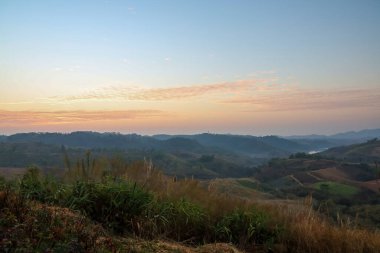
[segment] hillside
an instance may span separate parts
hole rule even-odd
[[[297,135],[287,136],[283,138],[292,139],[311,139],[318,140],[329,139],[342,140],[344,139],[361,141],[362,142],[371,139],[380,137],[380,129],[366,129],[364,130],[356,131],[352,131],[340,133],[329,135],[320,135],[316,134],[308,135]]]
[[[40,143],[77,148],[92,149],[151,150],[151,149],[163,151],[187,151],[206,152],[215,150],[228,152],[259,159],[269,159],[275,157],[286,157],[293,153],[300,152],[307,152],[324,149],[336,146],[356,143],[366,136],[366,132],[362,133],[357,136],[353,134],[346,135],[342,134],[338,134],[335,136],[347,136],[344,138],[338,138],[334,136],[296,136],[283,138],[276,136],[266,136],[260,137],[245,135],[217,134],[209,134],[209,133],[190,135],[163,135],[145,136],[134,134],[104,133],[89,132],[73,132],[68,134],[56,133],[23,133],[0,137],[0,142],[15,143]],[[374,130],[369,133],[376,134]]]
[[[135,134],[130,134],[126,135],[115,133],[80,132],[73,132],[68,134],[58,133],[22,133],[11,135],[6,138],[5,142],[16,143],[41,143],[59,145],[63,145],[71,147],[88,148],[109,148],[132,149],[147,149],[157,147],[159,142],[152,138],[147,136],[143,136]]]
[[[163,170],[166,174],[181,177],[193,177],[207,179],[218,177],[242,177],[251,175],[255,165],[262,161],[224,151],[211,148],[205,148],[193,140],[175,138],[162,143],[162,149],[136,149],[96,148],[90,149],[65,147],[52,144],[36,143],[32,142],[26,143],[0,142],[0,168],[24,168],[34,164],[40,167],[47,172],[54,169],[62,170],[68,166],[65,163],[66,156],[75,160],[84,156],[88,151],[94,156],[99,158],[104,157],[111,157],[130,162],[140,160],[151,160],[155,165]],[[5,169],[0,169],[0,174],[4,173]]]
[[[352,131],[330,135],[315,135],[317,134],[309,135],[304,135],[284,136],[283,138],[291,140],[299,143],[309,147],[310,148],[314,148],[314,150],[319,151],[325,150],[332,147],[362,143],[375,138],[380,138],[380,129],[365,129],[367,130],[356,131]]]
[[[258,203],[253,194],[244,200],[226,192],[218,192],[225,186],[226,180],[213,182],[214,187],[208,187],[193,179],[178,180],[165,176],[148,163],[142,162],[129,164],[120,163],[110,168],[103,166],[101,161],[87,156],[88,163],[77,163],[62,177],[44,177],[37,168],[30,168],[23,177],[16,181],[8,181],[0,180],[0,238],[0,250],[7,252],[19,251],[86,252],[160,252],[209,253],[237,252],[320,253],[325,252],[340,253],[361,252],[376,253],[380,245],[380,237],[378,233],[345,225],[335,226],[310,209],[310,199],[289,205],[285,202]],[[237,191],[255,186],[255,181],[249,178],[230,181],[230,185],[235,185]]]
[[[166,150],[185,149],[188,151],[194,149],[214,149],[223,150],[234,153],[238,153],[257,158],[268,158],[288,155],[295,152],[308,151],[309,147],[293,141],[274,136],[257,137],[253,136],[232,135],[212,134],[186,135],[175,135],[171,136],[167,135],[145,136],[134,134],[129,134],[86,132],[74,132],[69,134],[55,133],[24,133],[12,135],[5,138],[2,142],[21,143],[27,143],[36,142],[48,144],[63,145],[71,147],[88,148],[115,148],[127,150],[130,149],[153,149]]]
[[[320,154],[324,156],[328,156],[333,157],[347,161],[360,163],[361,162],[373,163],[374,162],[380,162],[380,140],[373,139],[366,142],[358,144],[343,146],[332,148],[321,153]]]
[[[332,137],[338,139],[356,139],[367,140],[380,137],[380,129],[364,129],[366,130],[356,131],[352,131],[341,133],[335,134],[330,137]]]
[[[249,156],[256,157],[266,158],[271,157],[280,157],[289,155],[291,153],[299,151],[305,151],[307,148],[299,143],[273,136],[258,137],[252,136],[232,135],[210,134],[205,134],[182,136],[186,138],[193,139],[206,146],[217,147],[227,150],[231,152],[239,152]]]
[[[133,135],[82,133],[60,134],[23,134],[11,136],[4,142],[0,142],[0,174],[9,178],[23,173],[27,167],[33,164],[37,165],[47,174],[55,173],[62,174],[69,167],[68,160],[77,161],[81,164],[86,163],[86,159],[81,158],[90,155],[107,167],[112,167],[121,162],[150,161],[167,175],[179,178],[194,178],[204,180],[204,184],[217,186],[219,191],[240,198],[251,198],[255,196],[263,201],[274,198],[295,200],[313,194],[315,209],[329,203],[329,207],[325,214],[339,212],[354,219],[357,211],[365,207],[367,216],[359,216],[361,224],[370,227],[380,227],[380,223],[374,215],[380,208],[379,196],[380,190],[378,178],[379,168],[379,141],[375,140],[353,145],[338,147],[316,154],[297,153],[284,157],[288,150],[296,150],[302,147],[295,143],[275,136],[260,137],[204,134],[199,135],[163,136],[148,137]],[[275,152],[280,152],[282,157],[269,159]],[[248,150],[254,151],[256,156],[267,156],[268,158],[252,157]],[[75,144],[79,135],[85,144],[81,145]],[[60,141],[71,146],[51,144]],[[120,142],[111,142],[116,137],[122,138]],[[138,148],[131,148],[135,142]],[[275,145],[277,151],[272,150]],[[230,151],[236,148],[236,152]]]
[[[253,176],[258,182],[256,189],[262,191],[269,193],[279,198],[296,199],[300,197],[313,196],[314,202],[314,207],[335,221],[337,213],[346,218],[354,219],[360,225],[373,228],[380,228],[380,221],[376,215],[380,209],[380,190],[379,169],[377,164],[373,163],[354,163],[337,159],[326,157],[322,154],[314,155],[310,155],[299,153],[286,158],[278,159],[272,159],[268,164],[261,166],[254,172]],[[377,146],[366,143],[357,146],[364,146],[368,152],[370,146],[375,147]],[[365,161],[359,155],[360,160]],[[377,160],[380,156],[375,156]]]
[[[5,138],[0,142],[0,167],[20,168],[35,164],[44,169],[54,168],[61,169],[65,167],[64,160],[65,155],[75,159],[82,156],[89,150],[96,157],[108,156],[106,157],[116,156],[128,161],[133,161],[146,159],[151,160],[168,175],[175,175],[181,177],[194,177],[202,179],[209,179],[219,177],[243,177],[250,176],[254,167],[265,162],[274,157],[285,157],[296,151],[304,151],[304,146],[288,140],[273,136],[260,137],[231,135],[202,134],[198,135],[158,136],[151,137],[132,134],[127,135],[112,133],[74,132],[69,134],[55,133],[25,133],[12,135]]]

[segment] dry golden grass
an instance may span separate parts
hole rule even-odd
[[[295,205],[282,204],[258,201],[254,199],[250,200],[246,200],[234,197],[227,194],[221,194],[216,187],[206,187],[201,185],[199,181],[191,179],[186,179],[178,180],[175,178],[165,176],[163,173],[155,169],[151,163],[145,161],[128,165],[121,163],[113,162],[112,176],[121,176],[125,179],[137,183],[146,189],[153,192],[158,199],[175,200],[184,198],[205,208],[215,217],[220,217],[231,212],[237,208],[243,210],[254,207],[268,214],[271,218],[270,226],[274,226],[279,227],[283,231],[274,243],[272,248],[274,252],[285,253],[347,253],[351,252],[366,253],[376,253],[380,252],[380,233],[378,232],[355,228],[354,224],[347,221],[341,222],[340,226],[334,225],[313,211],[311,207],[311,199],[307,199],[303,204]],[[205,246],[196,250],[187,248],[182,248],[178,246],[177,252],[238,252],[233,250],[227,249],[223,251],[216,248]],[[100,167],[95,164],[96,176],[102,175]],[[169,251],[159,251],[163,248],[158,246],[159,250],[150,252],[171,252]],[[161,246],[165,247],[169,245],[164,243]],[[257,247],[254,252],[260,252]]]
[[[190,246],[182,244],[178,242],[165,240],[146,240],[132,235],[120,237],[114,235],[110,233],[99,224],[92,222],[80,212],[76,212],[68,208],[47,205],[39,202],[22,200],[19,195],[11,192],[1,191],[0,193],[1,199],[0,220],[2,220],[1,228],[4,228],[7,232],[6,236],[0,241],[0,252],[13,252],[12,250],[23,252],[55,252],[41,246],[41,242],[53,247],[55,243],[68,243],[65,241],[69,236],[74,244],[57,252],[111,252],[120,253],[124,252],[145,253],[172,253],[176,252],[187,253],[241,253],[233,245],[225,243],[206,244],[199,246]],[[16,209],[20,211],[19,217],[14,216]],[[48,231],[42,231],[45,227]],[[4,223],[5,218],[9,221]],[[0,237],[5,234],[0,233]],[[71,247],[70,251],[66,251]]]
[[[255,205],[260,209],[270,214],[273,220],[272,224],[281,226],[284,230],[274,248],[274,252],[315,253],[345,253],[349,252],[368,253],[380,252],[380,233],[356,228],[348,221],[343,222],[338,226],[332,224],[312,210],[311,205],[311,198],[307,198],[304,203],[297,205],[293,204],[264,204],[260,201],[253,199],[250,201],[232,197],[227,194],[219,194],[217,187],[211,187],[207,189],[201,186],[199,182],[191,179],[179,180],[174,180],[165,176],[148,164],[143,166],[146,171],[140,174],[137,170],[141,170],[141,166],[129,167],[125,172],[125,177],[131,180],[135,180],[141,183],[151,190],[161,195],[173,199],[184,197],[209,209],[215,215],[222,215],[229,212],[237,207],[242,208]]]
[[[191,178],[178,180],[176,178],[166,176],[160,171],[154,168],[152,164],[148,162],[140,163],[135,163],[130,166],[126,167],[123,173],[123,177],[128,180],[138,183],[148,190],[154,192],[157,197],[161,199],[178,200],[184,198],[205,208],[211,212],[214,216],[222,216],[238,208],[247,209],[252,203],[241,198],[236,198],[227,194],[221,194],[216,187],[203,187],[200,182]]]
[[[298,208],[290,207],[285,205],[275,206],[266,205],[265,209],[277,220],[276,222],[284,226],[286,233],[283,233],[280,239],[280,243],[275,248],[275,252],[314,253],[346,253],[350,252],[365,253],[376,253],[380,252],[380,233],[377,231],[371,231],[357,228],[349,221],[341,221],[339,226],[332,224],[312,210],[311,205],[311,198],[308,198],[303,205]]]
[[[191,247],[181,244],[177,242],[173,242],[160,240],[144,240],[140,238],[119,238],[118,241],[119,245],[121,245],[120,252],[148,253],[243,253],[237,249],[233,245],[224,243],[207,244],[197,247]]]

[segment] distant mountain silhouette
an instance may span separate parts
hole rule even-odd
[[[72,147],[89,148],[116,148],[131,149],[152,148],[158,145],[158,141],[150,137],[133,134],[129,134],[125,135],[116,133],[108,133],[86,132],[73,132],[68,134],[58,133],[23,133],[12,135],[6,138],[7,142],[19,143],[28,142],[39,142],[49,144],[64,145]]]
[[[320,155],[333,157],[347,161],[360,163],[365,162],[376,162],[380,163],[380,140],[375,139],[369,140],[367,142],[356,144],[346,146],[342,146],[331,148],[325,151],[320,153]]]
[[[310,135],[302,135],[284,136],[284,138],[289,139],[315,139],[313,140],[322,139],[338,139],[342,140],[346,139],[360,141],[358,140],[363,141],[375,138],[380,138],[380,129],[367,129],[363,130],[357,131],[352,131],[334,134],[332,135],[318,135],[314,134]]]
[[[215,134],[203,133],[205,134],[189,135],[182,135],[182,137],[192,139],[197,141],[201,144],[205,146],[222,148],[229,151],[243,153],[246,155],[260,157],[265,157],[286,156],[291,153],[299,151],[305,151],[307,147],[294,141],[288,140],[274,136],[257,137],[253,136],[239,135],[235,135]],[[158,137],[162,139],[162,136]]]
[[[339,139],[357,139],[366,140],[376,138],[380,138],[380,129],[365,129],[367,130],[356,131],[352,131],[343,133],[339,133],[331,136],[331,137]]]
[[[376,137],[380,137],[380,129],[373,129],[354,132],[341,133],[329,136],[317,135],[293,136],[287,137],[269,136],[259,137],[247,135],[217,134],[206,133],[191,135],[164,135],[144,136],[136,134],[103,133],[82,131],[69,133],[21,133],[8,136],[0,136],[0,141],[16,143],[26,143],[35,142],[58,145],[64,145],[69,147],[90,148],[115,148],[127,150],[130,149],[154,149],[170,151],[188,151],[195,150],[198,152],[206,152],[212,148],[259,158],[283,157],[296,152],[306,152],[330,148],[335,146],[346,145],[362,142]]]
[[[190,151],[195,149],[199,151],[206,151],[212,148],[237,153],[242,153],[254,157],[268,158],[278,156],[286,156],[292,153],[300,151],[306,151],[311,148],[306,145],[293,141],[274,136],[257,137],[253,136],[234,135],[212,134],[182,135],[159,135],[151,137],[134,134],[100,133],[94,132],[74,132],[69,134],[55,133],[25,133],[15,134],[7,137],[3,141],[14,143],[25,143],[36,142],[48,144],[63,145],[71,147],[88,148],[109,148],[132,149],[155,149],[177,151],[183,150]]]

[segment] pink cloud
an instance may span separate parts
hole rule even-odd
[[[76,123],[99,121],[107,121],[135,119],[147,118],[165,116],[168,115],[162,111],[156,110],[136,110],[114,111],[83,111],[79,110],[73,111],[17,111],[0,110],[0,125],[5,124],[53,124]]]
[[[225,93],[239,94],[239,93],[248,91],[252,89],[265,89],[269,88],[259,85],[268,81],[258,79],[256,80],[243,80],[203,85],[182,86],[163,88],[148,88],[126,87],[107,87],[82,94],[73,96],[69,96],[62,98],[62,100],[69,101],[95,99],[121,99],[132,100],[153,101],[172,100],[186,98],[191,98],[200,97],[205,95]]]
[[[249,111],[279,111],[302,110],[327,109],[349,108],[358,107],[380,107],[380,88],[345,89],[302,89],[295,87],[290,87],[287,89],[283,89],[268,93],[253,93],[244,95],[237,98],[220,101],[221,103],[230,104],[239,104],[251,106],[250,107]]]

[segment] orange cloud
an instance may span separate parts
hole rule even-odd
[[[142,119],[146,118],[167,116],[167,113],[157,110],[136,110],[114,111],[83,111],[79,110],[75,111],[54,111],[50,112],[48,111],[14,111],[0,110],[0,126],[4,124],[30,124],[34,125],[39,124],[57,124],[78,123],[98,121],[112,121],[119,120]]]
[[[167,100],[172,100],[185,98],[198,97],[208,94],[229,93],[238,94],[253,89],[265,89],[269,87],[262,87],[257,84],[267,82],[267,80],[262,80],[258,79],[256,80],[242,80],[231,82],[227,82],[203,85],[184,86],[164,88],[149,88],[127,87],[109,87],[92,91],[81,95],[64,97],[63,100],[68,101],[95,99],[112,99],[116,98],[130,100],[156,101]]]
[[[294,87],[293,88],[289,87],[288,89],[282,89],[268,93],[253,93],[236,98],[221,101],[221,103],[230,104],[243,104],[251,106],[248,111],[281,111],[302,110],[331,109],[369,107],[380,107],[380,88],[356,89],[337,89],[333,90],[301,89]]]

